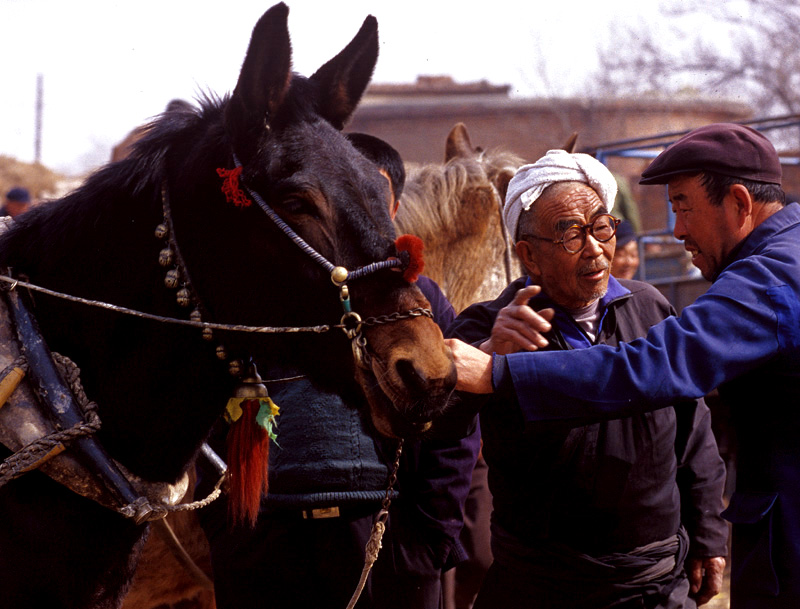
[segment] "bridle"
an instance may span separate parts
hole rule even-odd
[[[432,311],[428,308],[418,307],[402,312],[363,319],[357,312],[352,310],[348,282],[367,276],[381,270],[396,268],[403,271],[409,267],[411,254],[406,250],[399,250],[398,256],[371,263],[351,271],[342,266],[335,266],[296,233],[266,202],[258,192],[238,183],[242,167],[234,153],[235,170],[217,169],[218,175],[224,179],[222,190],[228,201],[240,206],[249,206],[251,202],[247,195],[254,200],[269,219],[302,251],[329,273],[331,281],[338,289],[343,314],[338,324],[289,328],[213,325],[220,329],[230,330],[278,333],[311,331],[322,332],[334,328],[342,329],[351,343],[355,363],[362,368],[369,368],[371,357],[367,348],[367,342],[362,332],[363,326],[377,325],[420,316],[433,317]],[[163,219],[156,229],[156,237],[167,241],[159,256],[159,265],[169,268],[165,277],[165,286],[176,291],[176,299],[179,305],[193,308],[190,314],[190,321],[202,327],[203,339],[210,341],[214,338],[212,324],[203,322],[204,308],[193,287],[186,263],[176,240],[167,182],[164,178],[161,189]],[[236,358],[228,362],[229,372],[234,376],[240,377],[245,371],[244,363]],[[222,360],[228,360],[228,350],[221,345],[216,348],[217,357]]]

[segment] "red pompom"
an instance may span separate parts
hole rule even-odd
[[[424,243],[419,237],[409,234],[405,234],[400,236],[394,241],[398,252],[408,252],[409,256],[409,262],[403,274],[404,279],[411,283],[415,282],[424,269],[424,261],[423,257]]]
[[[258,515],[262,494],[267,493],[268,477],[269,436],[266,431],[255,419],[260,407],[259,399],[249,399],[241,402],[242,416],[232,424],[227,437],[227,456],[229,488],[229,515],[234,523],[255,526]]]
[[[220,168],[216,170],[219,176],[224,179],[221,189],[225,195],[228,203],[233,203],[238,207],[248,207],[253,203],[245,194],[242,190],[239,184],[239,178],[243,168],[241,165],[231,170]]]

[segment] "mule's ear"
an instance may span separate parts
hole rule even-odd
[[[578,132],[573,132],[566,142],[563,146],[562,149],[569,153],[573,153],[575,149],[576,141],[577,143]]]
[[[475,150],[472,146],[466,127],[463,123],[459,122],[453,127],[448,135],[446,142],[445,159],[445,163],[456,158],[468,158],[475,155]]]
[[[378,50],[377,20],[371,14],[365,20],[353,40],[335,57],[325,64],[311,76],[310,80],[317,84],[319,93],[319,114],[340,131],[354,111],[370,80],[377,60]]]
[[[226,128],[233,141],[234,150],[242,157],[248,158],[252,155],[260,137],[283,100],[291,82],[291,48],[287,24],[288,8],[283,2],[269,9],[260,19],[254,28],[237,84],[225,111]]]

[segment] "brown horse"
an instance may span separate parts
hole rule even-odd
[[[457,312],[474,302],[493,298],[509,283],[523,273],[513,251],[513,244],[502,219],[502,209],[508,183],[524,160],[509,151],[497,150],[486,151],[472,146],[465,124],[459,123],[448,134],[445,149],[445,163],[410,167],[398,212],[394,221],[398,232],[418,235],[425,244],[425,273],[437,282]]]

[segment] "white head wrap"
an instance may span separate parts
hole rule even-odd
[[[546,155],[534,163],[520,167],[509,183],[503,212],[505,222],[512,240],[516,240],[516,235],[519,218],[523,210],[528,210],[546,188],[554,183],[572,181],[588,184],[596,191],[610,213],[613,207],[617,192],[617,182],[605,165],[589,155],[581,153],[569,153],[563,150],[549,150]]]

